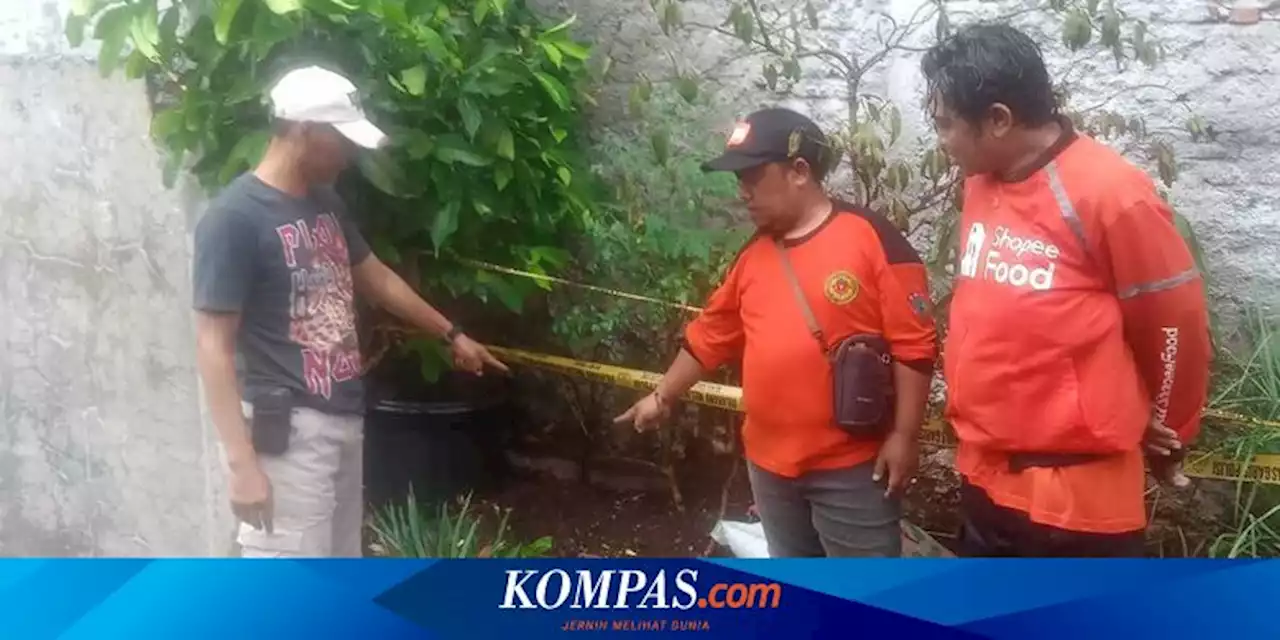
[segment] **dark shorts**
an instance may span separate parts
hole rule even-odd
[[[884,498],[885,484],[872,480],[874,461],[853,467],[810,472],[798,478],[786,478],[749,464],[750,479],[755,502],[761,518],[771,557],[899,557],[901,553],[901,500]]]
[[[1102,534],[1072,531],[1033,522],[1026,513],[998,505],[992,501],[985,491],[967,482],[962,482],[960,490],[963,521],[961,536],[961,555],[972,557],[1141,557],[1145,555],[1144,530],[1115,534]]]

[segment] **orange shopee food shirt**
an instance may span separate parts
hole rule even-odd
[[[810,332],[785,272],[777,245],[770,239],[759,235],[747,243],[702,312],[685,330],[685,348],[707,371],[741,358],[745,415],[743,434],[746,457],[758,466],[782,476],[796,477],[808,471],[852,466],[875,458],[881,441],[853,438],[834,424],[830,363]],[[900,232],[883,216],[838,202],[831,216],[809,236],[785,242],[791,264],[819,324],[831,344],[858,333],[880,334],[889,342],[893,357],[904,362],[933,362],[936,346],[924,264]]]
[[[1207,391],[1210,346],[1203,285],[1190,253],[1173,222],[1171,211],[1146,175],[1103,144],[1073,133],[1066,124],[1063,138],[1030,173],[1013,182],[986,175],[966,179],[961,220],[961,250],[944,359],[948,393],[947,413],[960,441],[956,467],[969,482],[985,491],[996,504],[1028,513],[1032,521],[1069,530],[1098,533],[1125,533],[1145,528],[1143,435],[1153,415],[1189,442],[1196,436]],[[1071,466],[1010,470],[1010,453],[1104,454],[1099,460]]]

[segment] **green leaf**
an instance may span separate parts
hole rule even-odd
[[[303,8],[303,0],[262,0],[272,12],[279,15],[285,15],[299,10]]]
[[[473,20],[476,25],[480,25],[484,21],[492,7],[490,0],[475,0],[475,5],[473,9]]]
[[[683,19],[680,6],[676,0],[666,0],[660,21],[660,25],[663,31],[664,35],[669,35],[682,25]]]
[[[1121,36],[1121,18],[1112,2],[1108,8],[1101,27],[1100,42],[1105,46],[1114,48],[1120,46]]]
[[[220,0],[217,9],[215,25],[215,37],[218,43],[225,45],[227,43],[231,27],[236,16],[244,0]]]
[[[545,42],[540,42],[539,44],[553,65],[558,68],[562,66],[563,62],[563,55],[559,48],[553,44]]]
[[[739,4],[735,4],[733,10],[731,10],[730,17],[735,35],[746,45],[751,45],[754,36],[755,24],[754,18]]]
[[[477,274],[477,281],[493,292],[502,304],[515,313],[521,313],[523,309],[523,297],[513,285],[504,278],[486,271],[482,271]]]
[[[551,551],[553,544],[553,539],[549,536],[543,536],[524,546],[521,553],[525,557],[539,557],[544,556]]]
[[[514,176],[514,172],[510,165],[504,164],[500,164],[496,166],[494,173],[494,183],[499,192],[504,191],[511,181]]]
[[[543,32],[541,37],[544,38],[547,36],[553,35],[565,31],[576,22],[576,14],[570,16],[560,23]]]
[[[162,143],[175,133],[187,131],[187,115],[182,113],[182,109],[166,109],[162,111],[156,111],[156,114],[151,116],[151,136],[157,142]]]
[[[401,71],[399,80],[406,92],[413,96],[422,96],[425,91],[427,76],[427,71],[424,65],[419,65]]]
[[[420,24],[417,28],[419,42],[426,50],[429,56],[435,60],[444,61],[453,57],[450,52],[440,33],[434,29],[428,26]]]
[[[94,37],[102,42],[99,51],[99,71],[105,77],[110,75],[118,65],[123,48],[132,26],[131,7],[122,5],[110,8],[99,17],[95,30]]]
[[[256,131],[243,136],[232,149],[218,175],[219,182],[224,184],[228,182],[247,167],[251,167],[260,160],[270,139],[269,133],[262,131]]]
[[[448,367],[442,355],[435,351],[421,352],[419,361],[420,369],[420,374],[425,382],[432,383],[437,382]],[[417,557],[436,557],[440,554],[430,550],[419,549]],[[421,518],[414,518],[413,523],[421,522]],[[421,537],[413,538],[421,543]]]
[[[64,34],[69,44],[73,47],[80,47],[84,41],[84,32],[87,25],[87,19],[84,15],[69,15],[64,26]]]
[[[566,186],[570,186],[572,179],[572,172],[566,167],[562,166],[557,169],[557,178]]]
[[[456,200],[451,200],[438,210],[433,220],[431,231],[431,238],[437,251],[442,249],[458,228],[458,221],[460,209],[460,203]]]
[[[565,55],[578,60],[588,60],[591,56],[591,52],[589,48],[569,40],[559,40],[554,43],[557,48]]]
[[[124,69],[126,78],[133,80],[141,79],[145,75],[146,69],[150,63],[149,58],[139,51],[135,50],[126,59]]]
[[[363,151],[356,157],[356,165],[362,175],[378,190],[392,196],[405,196],[404,189],[407,179],[401,167],[390,156],[385,150]]]
[[[499,135],[497,146],[497,156],[510,160],[514,160],[515,156],[514,136],[510,130],[504,128]]]
[[[469,99],[464,97],[459,100],[457,106],[462,119],[465,130],[469,138],[473,139],[483,122],[483,115],[475,104]]]
[[[506,8],[508,0],[491,0],[493,8],[496,14],[497,13],[499,17],[505,17]]]
[[[479,153],[463,138],[455,134],[449,134],[438,139],[434,152],[435,157],[446,164],[452,164],[459,163],[476,167],[483,167],[491,164],[492,160]]]
[[[1093,33],[1088,17],[1078,12],[1072,12],[1063,23],[1063,44],[1073,51],[1078,51],[1088,45]]]
[[[257,11],[250,35],[247,40],[253,54],[261,59],[267,59],[278,44],[290,41],[296,38],[301,27],[299,23],[288,17],[280,16],[268,11]],[[232,40],[241,40],[246,39],[237,37]]]
[[[529,259],[533,263],[532,267],[539,267],[544,262],[552,265],[558,267],[564,266],[572,256],[569,252],[559,247],[547,246],[540,246],[538,247],[532,247],[529,251]],[[539,268],[535,270],[542,271]]]
[[[412,160],[420,160],[430,156],[435,146],[435,138],[418,129],[413,129],[400,134],[397,138],[402,146],[406,149],[409,156]]]
[[[559,108],[566,111],[571,109],[570,98],[567,88],[558,80],[545,72],[535,71],[534,74],[537,80]]]
[[[696,79],[690,76],[683,75],[677,79],[676,84],[677,92],[687,103],[692,104],[696,102],[699,92],[699,87]]]
[[[71,8],[70,15],[77,17],[87,17],[92,14],[98,3],[96,0],[73,0]]]

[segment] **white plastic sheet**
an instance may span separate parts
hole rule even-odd
[[[711,533],[712,539],[718,544],[729,549],[736,558],[770,558],[761,522],[750,523],[722,520],[717,523]],[[955,557],[951,552],[923,530],[904,519],[902,523],[903,537],[903,557]]]
[[[769,558],[768,550],[762,524],[758,522],[754,523],[721,520],[716,524],[711,533],[712,539],[718,544],[729,549],[736,558]]]

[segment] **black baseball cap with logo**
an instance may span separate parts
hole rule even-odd
[[[804,158],[820,178],[826,175],[828,153],[828,139],[813,121],[800,113],[784,108],[771,108],[753,112],[737,123],[727,142],[725,151],[718,157],[703,164],[702,169],[707,172],[736,172],[775,162],[784,162],[797,158]]]

